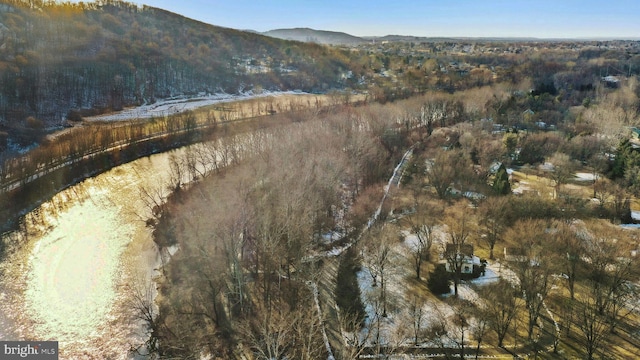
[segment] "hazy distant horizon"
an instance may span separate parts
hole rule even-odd
[[[426,37],[491,38],[589,39],[640,39],[640,1],[632,0],[540,0],[536,1],[510,0],[455,0],[444,2],[424,0],[397,1],[361,0],[339,1],[335,0],[313,1],[278,0],[265,1],[241,0],[227,1],[183,0],[179,2],[172,0],[135,0],[134,3],[165,9],[196,20],[219,26],[243,30],[265,31],[283,28],[307,28],[343,32],[360,37],[373,36],[398,35]]]

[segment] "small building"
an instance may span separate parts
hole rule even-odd
[[[455,244],[447,243],[445,249],[445,254],[452,254],[457,253],[457,257],[461,257],[461,273],[470,275],[474,273],[474,267],[481,268],[482,264],[480,258],[474,255],[474,248],[472,244],[464,244],[460,246],[460,251],[458,254]],[[454,272],[449,261],[446,261],[445,266],[447,272]]]

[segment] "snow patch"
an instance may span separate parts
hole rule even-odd
[[[325,244],[329,244],[333,243],[342,239],[345,235],[343,232],[335,231],[331,231],[333,232],[329,232],[322,235],[322,243]]]
[[[521,195],[524,193],[532,190],[529,183],[525,181],[519,181],[512,189],[512,193]]]
[[[555,168],[553,164],[549,162],[545,162],[544,164],[539,165],[538,169],[545,171],[553,171]]]
[[[420,242],[417,235],[409,233],[408,231],[403,231],[400,233],[404,236],[405,240],[405,243],[409,249],[415,249],[419,247],[420,243]]]
[[[470,281],[473,284],[481,286],[499,281],[500,277],[494,270],[488,267],[486,268],[485,269],[485,275],[479,277]]]
[[[598,177],[597,173],[595,176],[593,173],[589,173],[579,172],[575,174],[575,180],[579,181],[583,181],[585,182],[589,181],[593,181],[597,179]]]

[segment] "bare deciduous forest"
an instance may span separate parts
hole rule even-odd
[[[485,117],[474,120],[468,109],[488,114],[486,99],[517,103],[536,96],[516,90],[510,95],[501,85],[448,93],[435,93],[382,105],[344,106],[326,115],[300,114],[307,120],[245,138],[243,161],[174,194],[165,209],[169,225],[159,230],[157,239],[171,239],[181,250],[168,257],[159,298],[159,316],[152,322],[161,356],[191,357],[203,351],[221,357],[252,356],[256,358],[325,358],[330,352],[337,358],[354,358],[367,354],[441,354],[453,358],[468,354],[598,358],[604,349],[620,358],[637,354],[635,326],[637,319],[637,238],[634,231],[617,225],[630,222],[635,199],[626,179],[612,174],[616,163],[625,150],[632,156],[627,126],[620,124],[617,136],[607,136],[612,120],[595,121],[594,114],[627,89],[600,89],[607,94],[587,107],[581,105],[572,109],[582,120],[556,124],[564,130],[510,128]],[[386,184],[407,149],[413,149],[392,183]],[[442,120],[452,103],[460,109],[455,118]],[[592,129],[568,136],[575,125]],[[380,217],[372,220],[381,203]]]
[[[151,216],[146,221],[162,259],[161,273],[152,284],[141,284],[131,307],[148,328],[149,339],[132,350],[167,359],[353,359],[383,356],[461,358],[472,356],[603,359],[640,357],[640,279],[638,231],[634,225],[640,221],[640,43],[636,41],[396,41],[337,46],[298,43],[206,25],[161,10],[108,0],[97,5],[2,1],[0,16],[0,200],[9,204],[32,203],[47,195],[44,191],[25,198],[29,183],[52,172],[60,187],[135,158],[193,143],[189,151],[171,159],[171,181],[139,190]],[[168,98],[221,91],[234,92],[299,90],[315,94],[296,104],[294,98],[237,103],[156,118],[107,123],[87,121],[87,117]]]

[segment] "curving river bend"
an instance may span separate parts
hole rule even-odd
[[[136,320],[131,305],[132,288],[148,285],[159,263],[159,257],[145,222],[149,211],[141,200],[140,188],[161,189],[169,177],[169,161],[171,154],[180,154],[185,148],[139,159],[84,181],[59,193],[47,202],[25,216],[23,230],[4,235],[3,240],[14,247],[9,257],[0,266],[0,340],[58,340],[60,349],[60,358],[115,359],[132,358],[130,348],[143,343],[147,337],[141,323]]]
[[[120,166],[62,191],[25,216],[22,230],[1,235],[10,255],[0,263],[0,340],[59,340],[60,359],[128,359],[135,358],[130,349],[140,346],[148,339],[148,335],[132,308],[133,294],[136,288],[149,287],[161,262],[149,229],[144,223],[151,213],[140,196],[140,188],[165,190],[169,177],[171,156],[180,156],[195,145],[143,158]],[[246,139],[241,138],[236,145],[241,147]],[[189,183],[186,172],[181,183]],[[319,100],[313,95],[317,105]]]

